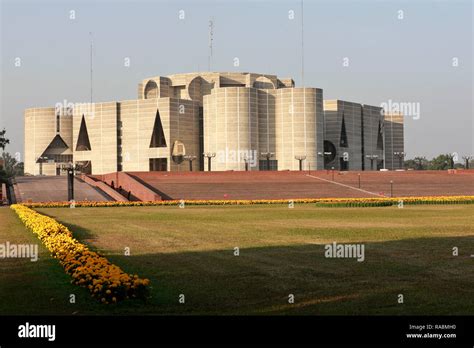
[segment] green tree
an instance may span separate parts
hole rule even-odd
[[[432,170],[446,170],[452,168],[454,168],[454,160],[452,155],[450,154],[442,154],[430,160],[429,169]]]
[[[426,170],[428,167],[429,162],[425,157],[421,157],[419,156],[412,159],[406,160],[405,163],[405,167],[409,169],[420,170]]]
[[[22,162],[18,162],[11,154],[7,152],[3,152],[1,159],[3,160],[4,166],[2,170],[0,170],[0,182],[7,182],[8,179],[11,178],[24,175],[24,163]]]
[[[0,130],[0,147],[3,151],[4,150],[6,145],[9,144],[9,138],[8,140],[5,136],[6,131],[4,128],[1,132]]]
[[[414,169],[412,170],[416,169],[417,164],[416,163],[414,159],[409,159],[404,161],[404,167],[408,169]]]

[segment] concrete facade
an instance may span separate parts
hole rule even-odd
[[[324,114],[325,130],[324,139],[326,143],[326,152],[332,152],[332,148],[336,149],[336,154],[326,155],[325,169],[329,169],[333,168],[337,170],[362,170],[362,104],[339,100],[324,100]]]
[[[53,108],[33,108],[25,110],[25,172],[34,175],[59,175],[64,164],[71,162],[81,165],[85,174],[102,174],[124,171],[204,171],[209,169],[213,171],[240,170],[298,170],[301,162],[302,169],[322,169],[332,167],[342,170],[371,170],[370,161],[375,161],[373,170],[384,166],[383,157],[388,155],[379,139],[389,121],[383,118],[379,107],[341,101],[323,101],[323,90],[316,88],[295,88],[294,80],[266,74],[220,72],[204,72],[152,77],[142,80],[138,85],[138,99],[134,100],[79,104]],[[398,149],[403,142],[403,122],[391,133],[390,146]],[[325,155],[325,144],[333,144],[335,149],[330,156]],[[341,139],[342,124],[344,124],[344,135]]]
[[[405,157],[404,142],[404,118],[402,114],[396,113],[392,113],[388,114],[385,114],[384,121],[384,127],[385,143],[384,147],[385,155],[385,167],[390,170],[403,169],[404,157]]]
[[[248,170],[257,170],[259,154],[257,152],[259,147],[258,114],[258,92],[256,88],[238,87],[230,87],[226,88],[216,88],[212,90],[211,94],[204,97],[204,153],[215,153],[216,157],[212,161],[212,170],[222,171],[223,170],[245,170],[245,162],[248,161]],[[207,165],[203,169],[208,170]]]
[[[325,155],[325,169],[348,170],[378,170],[386,167],[384,147],[386,135],[384,134],[385,130],[385,124],[383,111],[381,107],[361,104],[340,100],[324,100],[324,112],[325,132],[324,136],[325,144],[325,153],[332,153]],[[399,140],[403,143],[403,136]]]
[[[384,168],[383,130],[384,120],[382,109],[381,107],[366,105],[362,105],[362,153],[363,161],[362,170],[376,170]]]
[[[76,104],[73,111],[73,139],[74,163],[80,162],[88,167],[84,169],[87,173],[116,171],[117,167],[116,161],[117,157],[117,102],[108,102],[106,103],[94,103],[91,108],[87,103],[86,105]],[[87,130],[90,146],[89,150],[82,148],[78,143],[79,133],[83,121]]]
[[[34,175],[55,175],[63,173],[57,169],[57,165],[66,163],[72,160],[73,156],[72,146],[73,142],[73,120],[70,114],[71,111],[64,108],[56,108],[32,108],[25,110],[24,120],[25,124],[25,144],[24,142],[25,158],[24,162],[25,168],[25,172]],[[65,146],[49,146],[61,141],[65,142]]]
[[[322,90],[314,88],[285,88],[278,91],[276,101],[276,156],[279,170],[299,170],[299,162],[295,157],[304,157],[303,168],[323,169],[323,158],[318,156],[318,152],[323,148],[324,119]]]

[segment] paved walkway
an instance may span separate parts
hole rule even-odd
[[[66,176],[37,176],[33,177],[17,177],[16,179],[18,192],[20,197],[16,197],[18,202],[37,202],[60,201],[67,201],[68,196],[67,191],[67,180]],[[92,201],[107,201],[112,199],[95,188],[76,178],[74,183],[75,199],[77,201],[89,200]]]
[[[235,172],[130,172],[129,174],[139,178],[160,194],[175,199],[286,199],[297,198],[352,197],[367,197],[390,196],[392,180],[393,197],[410,196],[474,195],[474,171],[459,171],[453,175],[446,171],[364,172],[346,172],[316,171],[307,172],[289,171]],[[361,188],[357,187],[360,173]]]
[[[317,180],[307,176],[305,172],[291,171],[283,171],[239,172],[198,172],[192,173],[132,172],[128,174],[139,178],[161,195],[174,199],[283,199],[337,197],[370,197],[373,193],[355,190],[347,185],[335,185],[323,180]]]
[[[375,193],[365,190],[355,187],[337,182],[322,178],[307,174],[307,176],[313,178],[326,182],[337,185],[355,190],[368,194],[380,197],[387,197],[384,195]]]

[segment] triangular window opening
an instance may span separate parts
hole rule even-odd
[[[46,149],[44,151],[40,157],[43,158],[49,156],[57,155],[62,154],[69,149],[69,148],[65,142],[58,133],[53,139]]]
[[[157,111],[154,124],[153,131],[150,144],[150,148],[154,148],[165,147],[167,146],[162,124],[161,119],[159,112],[159,110],[157,110]]]
[[[90,143],[86,124],[84,115],[82,115],[82,118],[79,133],[76,147],[76,151],[87,151],[91,150],[91,146]]]
[[[378,130],[377,147],[378,150],[383,150],[383,139],[381,123],[379,120]]]
[[[342,122],[340,138],[340,147],[348,147],[348,141],[346,131],[344,113],[342,116]]]

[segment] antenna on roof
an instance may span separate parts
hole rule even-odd
[[[304,19],[303,4],[304,0],[301,0],[301,73],[302,83],[302,87],[304,87]]]
[[[92,105],[93,99],[93,43],[92,32],[89,32],[90,40],[90,102]]]
[[[209,21],[209,47],[208,66],[208,70],[211,71],[211,63],[213,51],[213,36],[214,22],[212,18]]]

